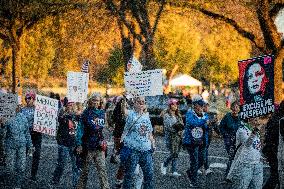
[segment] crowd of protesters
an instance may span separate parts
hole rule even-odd
[[[198,174],[208,175],[213,173],[209,166],[208,157],[208,149],[212,140],[213,131],[223,138],[225,149],[229,158],[223,182],[231,184],[232,188],[244,189],[249,188],[283,188],[283,163],[278,148],[283,147],[284,133],[284,126],[280,127],[279,121],[284,115],[284,102],[282,102],[276,111],[270,117],[265,128],[264,145],[262,145],[260,128],[263,126],[256,117],[245,120],[241,120],[239,116],[239,105],[237,101],[232,102],[232,96],[227,102],[231,110],[219,122],[217,118],[217,110],[209,110],[208,93],[203,90],[203,94],[190,99],[190,105],[184,119],[179,110],[179,104],[177,99],[170,98],[168,102],[168,109],[161,113],[164,126],[164,138],[169,155],[161,164],[160,170],[162,175],[167,175],[170,168],[169,174],[175,177],[182,176],[178,169],[179,155],[182,148],[187,151],[189,155],[187,175],[189,187],[198,187],[200,183],[197,178]],[[144,97],[138,97],[128,100],[124,95],[113,99],[114,109],[111,114],[107,116],[104,98],[98,93],[92,94],[85,105],[78,103],[71,102],[66,98],[60,102],[60,96],[51,92],[50,97],[59,100],[58,124],[56,138],[58,146],[58,157],[55,169],[52,176],[51,185],[55,187],[59,185],[64,169],[71,158],[73,188],[83,189],[87,187],[88,175],[90,164],[94,162],[100,183],[100,189],[112,189],[108,178],[106,156],[108,149],[103,130],[111,123],[113,130],[113,137],[114,147],[109,161],[118,165],[116,176],[115,188],[121,188],[128,189],[133,188],[154,189],[154,161],[153,154],[156,148],[152,125]],[[16,115],[6,122],[0,119],[1,127],[1,133],[5,131],[4,143],[0,147],[5,149],[6,177],[14,180],[15,188],[20,188],[24,181],[27,156],[32,156],[31,174],[30,179],[36,182],[41,152],[42,134],[33,130],[33,122],[35,110],[34,104],[36,95],[34,92],[28,92],[25,96],[25,107],[17,106]],[[263,177],[263,161],[268,161],[270,168],[270,177],[265,185]]]

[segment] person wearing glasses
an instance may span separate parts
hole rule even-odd
[[[154,182],[153,178],[154,174],[153,161],[153,157],[152,155],[155,148],[155,143],[154,138],[152,133],[153,131],[152,125],[149,116],[149,114],[146,109],[144,97],[137,97],[133,99],[134,105],[132,110],[126,109],[126,101],[124,101],[123,106],[123,110],[126,117],[126,122],[122,136],[123,147],[120,152],[120,158],[125,167],[125,174],[123,184],[123,189],[131,189],[134,185],[134,179],[135,171],[137,168],[137,164],[141,167],[143,174],[144,179],[143,186],[144,189],[154,189]]]
[[[34,181],[38,180],[37,179],[37,175],[40,158],[41,150],[42,137],[42,133],[34,131],[33,130],[34,116],[35,108],[34,104],[36,96],[36,94],[32,91],[30,91],[26,93],[25,98],[26,106],[22,108],[21,112],[25,115],[28,121],[29,126],[31,135],[31,139],[34,147],[34,151],[32,157],[32,161],[31,174],[30,179]]]

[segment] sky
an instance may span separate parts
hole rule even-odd
[[[284,38],[284,9],[282,9],[278,14],[275,20],[275,23],[279,32],[282,33],[282,38]]]

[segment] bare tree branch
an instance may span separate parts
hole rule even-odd
[[[250,40],[256,47],[262,51],[264,51],[264,45],[257,42],[256,39],[255,35],[252,33],[243,29],[236,21],[223,15],[216,13],[201,7],[193,4],[183,3],[179,3],[172,2],[168,3],[172,6],[183,7],[185,7],[193,9],[198,11],[204,14],[205,15],[217,20],[223,21],[228,24],[232,26],[240,35]]]
[[[0,33],[0,38],[5,41],[9,41],[9,37],[6,35],[2,33]]]
[[[280,48],[281,44],[281,40],[280,36],[277,31],[276,25],[275,25],[274,21],[270,15],[269,9],[270,3],[269,5],[269,0],[260,0],[259,4],[257,8],[257,14],[258,18],[262,31],[267,49],[267,50],[271,50],[274,52],[275,52]],[[273,52],[268,52],[271,53]]]
[[[278,14],[280,10],[284,8],[284,3],[277,3],[272,7],[274,8],[270,9],[269,14],[271,18],[272,16],[272,18],[276,16]]]
[[[152,35],[153,37],[157,29],[158,23],[160,19],[162,12],[166,3],[166,1],[164,0],[162,0],[161,3],[160,7],[157,13],[155,21],[153,25],[152,31]]]

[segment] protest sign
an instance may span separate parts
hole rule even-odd
[[[161,95],[163,94],[162,75],[162,71],[161,69],[157,69],[155,70],[151,70],[133,73],[125,72],[124,76],[124,80],[126,92],[129,96],[129,97],[148,96],[152,96]]]
[[[67,75],[67,95],[68,101],[73,102],[78,102],[83,103],[87,100],[88,88],[89,73],[78,72],[68,72]]]
[[[58,100],[43,96],[39,95],[36,95],[35,107],[34,120],[33,130],[42,133],[47,134],[53,136],[55,136],[56,132],[57,119],[58,111]]]
[[[127,71],[131,73],[138,72],[142,71],[142,65],[133,55],[128,62],[127,65]]]
[[[241,118],[244,119],[263,116],[264,115],[274,112],[274,55],[269,55],[267,56],[263,56],[241,61],[239,61],[239,78],[240,100],[240,104],[241,108],[240,113]]]
[[[9,93],[4,93],[0,92],[0,118],[4,119],[4,121],[6,121],[10,118],[14,116],[16,112],[16,108],[18,103],[18,95]]]

